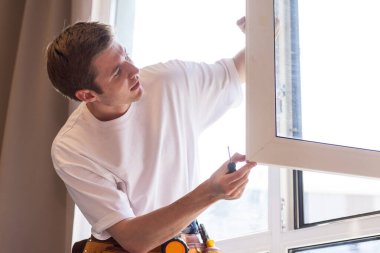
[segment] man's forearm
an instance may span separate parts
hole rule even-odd
[[[216,197],[211,195],[206,187],[210,187],[208,181],[205,181],[194,190],[177,201],[167,206],[145,215],[128,220],[124,220],[113,226],[108,230],[113,237],[127,250],[131,253],[145,253],[177,235],[188,225],[202,212],[209,206],[218,200]]]
[[[252,167],[257,163],[245,161],[245,155],[235,154],[231,158],[232,162],[245,162],[244,165],[233,173],[227,174],[227,164],[231,161],[226,161],[221,167],[212,174],[210,178],[205,181],[192,191],[180,199],[165,207],[159,209],[147,214],[131,219],[122,221],[112,226],[107,230],[121,245],[125,249],[131,253],[145,253],[177,235],[206,209],[212,204],[221,199],[228,199],[230,200],[240,198],[248,181],[248,176]]]

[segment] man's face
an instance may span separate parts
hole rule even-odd
[[[102,94],[97,94],[97,101],[105,106],[118,107],[129,106],[131,103],[140,99],[142,95],[143,91],[142,87],[139,81],[139,69],[134,66],[132,61],[129,58],[124,48],[117,42],[113,41],[110,47],[105,50],[95,57],[93,61],[93,65],[97,71],[97,75],[95,79],[96,83],[99,85],[103,92]]]

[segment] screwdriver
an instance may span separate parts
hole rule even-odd
[[[228,174],[232,173],[236,171],[236,163],[232,162],[230,153],[229,146],[226,148],[228,149],[228,153],[230,162],[228,164],[228,170],[227,174]]]

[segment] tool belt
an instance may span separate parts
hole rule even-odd
[[[74,244],[72,248],[72,253],[124,253],[128,253],[127,251],[123,249],[119,243],[114,239],[112,237],[108,239],[104,240],[101,240],[97,239],[91,235],[92,236],[88,239],[82,240],[75,243]],[[150,253],[161,253],[161,249],[162,248],[158,247],[157,248],[149,252]]]
[[[220,253],[220,251],[216,249],[211,251],[206,249],[205,243],[201,243],[198,237],[199,229],[193,225],[198,223],[192,223],[178,236],[172,239],[158,247],[148,252],[151,253],[161,253],[169,251],[173,252],[173,246],[175,252],[187,252],[180,247],[186,248],[188,253],[202,253],[206,252],[215,253]],[[129,253],[123,249],[117,241],[112,238],[112,237],[106,240],[99,240],[92,236],[88,239],[84,240],[74,243],[72,250],[72,253]],[[178,250],[175,249],[178,247]]]

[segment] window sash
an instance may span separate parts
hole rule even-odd
[[[274,1],[260,0],[248,0],[247,5],[247,33],[246,37],[247,89],[247,128],[246,150],[248,159],[261,163],[288,167],[366,176],[373,177],[380,177],[380,171],[377,166],[380,162],[380,152],[362,149],[287,138],[277,136],[276,125],[276,112],[275,103],[276,99],[275,80],[274,27]]]

